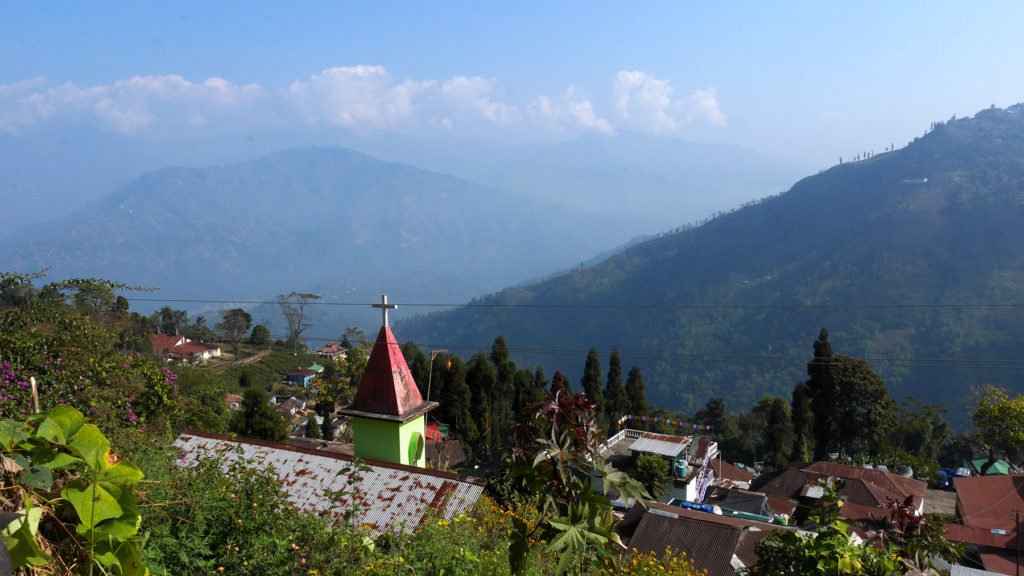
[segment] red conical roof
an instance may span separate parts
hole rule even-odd
[[[368,416],[377,415],[389,420],[399,417],[403,420],[409,419],[436,406],[436,402],[424,402],[393,333],[388,326],[382,326],[367,363],[355,397],[348,411],[357,411]]]

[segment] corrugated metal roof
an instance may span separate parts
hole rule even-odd
[[[955,563],[950,570],[950,576],[998,576],[1000,573],[977,569],[964,566]]]
[[[751,566],[757,562],[753,544],[777,530],[794,531],[794,528],[694,511],[654,502],[648,502],[646,511],[638,504],[626,514],[633,522],[624,521],[630,530],[634,524],[636,529],[630,534],[619,533],[624,537],[629,536],[627,548],[662,556],[667,546],[685,552],[699,570],[706,570],[709,576],[728,576],[734,573],[732,562],[734,554],[745,566]]]
[[[650,433],[646,433],[634,441],[630,446],[630,451],[659,455],[674,459],[687,449],[691,441],[691,437],[677,437]]]
[[[961,520],[965,525],[993,529],[1013,530],[1015,526],[1014,510],[1024,510],[1024,475],[995,475],[989,476],[962,478],[955,478],[954,482],[960,507],[964,516]]]
[[[369,526],[374,533],[403,531],[410,532],[421,523],[427,510],[432,508],[447,520],[469,511],[479,498],[485,485],[481,482],[461,480],[453,474],[369,460],[363,461],[371,470],[362,474],[362,480],[352,487],[347,484],[350,474],[341,472],[352,464],[348,456],[240,438],[236,439],[218,435],[187,431],[176,439],[174,446],[183,452],[185,465],[189,465],[208,454],[223,454],[228,461],[244,458],[259,462],[276,473],[290,502],[299,510],[338,519],[344,511],[358,503],[357,522]],[[351,490],[357,492],[333,501],[328,494]]]

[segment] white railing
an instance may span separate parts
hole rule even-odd
[[[603,453],[618,442],[627,438],[636,439],[642,437],[645,432],[626,428],[628,429],[623,429],[605,441],[605,443],[601,445],[600,452]]]

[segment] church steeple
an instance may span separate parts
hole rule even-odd
[[[398,307],[387,303],[386,296],[382,296],[381,304],[372,305],[383,310],[383,323],[374,345],[352,404],[341,412],[352,417],[353,427],[354,451],[356,456],[404,464],[423,466],[425,462],[425,414],[438,406],[437,402],[423,400],[396,340],[387,322],[387,311]]]

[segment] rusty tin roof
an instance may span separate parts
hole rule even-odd
[[[468,513],[482,494],[484,483],[478,480],[462,480],[455,474],[371,460],[363,460],[370,470],[362,473],[362,480],[355,484],[354,494],[332,500],[329,493],[354,489],[346,485],[351,473],[342,471],[352,465],[351,456],[254,440],[186,430],[175,440],[174,446],[183,452],[183,464],[191,465],[207,455],[223,454],[228,461],[244,458],[275,472],[291,504],[303,512],[331,517],[333,524],[354,504],[359,504],[357,522],[368,526],[373,533],[405,531],[410,532],[419,526],[428,510],[434,510],[447,521],[460,514]]]

